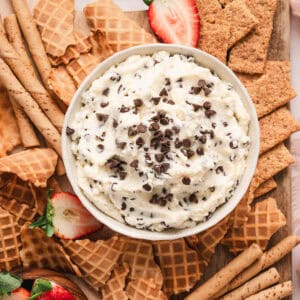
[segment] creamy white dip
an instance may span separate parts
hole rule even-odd
[[[250,118],[239,96],[230,84],[223,81],[212,72],[196,63],[194,58],[181,55],[171,55],[166,52],[159,52],[151,56],[132,56],[118,65],[112,67],[92,83],[91,87],[82,95],[81,107],[70,123],[67,132],[72,141],[72,151],[76,159],[78,183],[89,200],[102,211],[111,217],[135,227],[158,231],[168,228],[182,228],[194,226],[205,220],[222,204],[230,199],[245,170],[250,143],[248,131]]]

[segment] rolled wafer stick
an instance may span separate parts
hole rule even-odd
[[[39,32],[35,23],[32,16],[26,0],[12,0],[11,2],[19,23],[24,36],[26,40],[31,54],[37,68],[44,84],[48,89],[48,80],[51,69],[51,66],[44,48]]]
[[[293,289],[292,282],[290,281],[286,281],[275,286],[260,292],[256,294],[249,297],[245,298],[245,300],[264,300],[268,299],[277,300],[283,299],[293,294]]]
[[[25,63],[23,59],[9,42],[4,33],[5,32],[0,31],[0,55],[10,67],[22,84],[37,102],[53,124],[61,133],[64,119],[64,115],[58,106],[55,100],[51,98],[50,93],[46,90],[37,77]]]
[[[252,244],[251,246],[234,259],[227,265],[208,280],[193,292],[193,293],[186,297],[186,300],[211,300],[213,296],[226,286],[230,281],[250,265],[255,261],[261,257],[263,253],[259,246],[256,244]]]
[[[226,293],[238,287],[262,271],[268,268],[280,260],[285,256],[296,246],[300,243],[300,238],[296,236],[292,235],[287,237],[274,246],[263,254],[260,259],[248,268],[242,272],[234,279],[228,284],[226,288],[222,289],[220,292],[215,295],[213,299],[217,299]]]
[[[38,105],[31,96],[24,88],[7,65],[1,57],[0,59],[0,80],[5,88],[6,88],[8,93],[22,108],[33,123],[55,151],[61,156],[61,140],[59,132],[57,130],[42,111]]]
[[[276,268],[272,268],[267,271],[261,274],[254,278],[235,290],[229,293],[223,297],[219,298],[219,300],[242,300],[249,296],[253,295],[279,282],[280,278],[280,276]]]

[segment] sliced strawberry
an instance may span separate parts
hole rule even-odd
[[[149,21],[151,28],[162,41],[168,43],[172,43],[186,45],[196,47],[198,43],[200,32],[200,19],[195,0],[153,0],[149,7],[148,13]]]
[[[21,287],[17,289],[13,291],[12,291],[10,295],[5,295],[0,298],[0,299],[5,300],[26,300],[30,298],[30,292],[27,290]]]
[[[48,236],[52,236],[54,234],[63,239],[77,239],[101,229],[103,225],[96,220],[84,207],[77,196],[68,192],[58,192],[48,197],[48,203],[44,215],[37,221],[31,224],[31,228],[38,227],[43,228]]]
[[[62,287],[58,285],[53,282],[51,282],[52,286],[52,289],[43,293],[35,299],[40,300],[76,300],[76,298],[68,291]]]

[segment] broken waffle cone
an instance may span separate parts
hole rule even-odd
[[[82,278],[89,284],[96,289],[100,288],[109,280],[111,273],[115,266],[121,254],[121,251],[123,246],[121,242],[118,237],[113,237],[110,239],[105,241],[103,240],[92,241],[87,239],[83,240],[78,240],[74,241],[68,240],[61,240],[62,245],[73,262],[78,266],[82,273]]]
[[[99,61],[102,61],[110,56],[114,53],[105,36],[102,32],[98,31],[96,32],[94,32],[89,38],[89,40],[92,46],[91,53],[95,56],[99,58]]]
[[[220,222],[214,226],[200,234],[195,235],[185,238],[191,248],[196,250],[200,259],[204,262],[206,266],[208,265],[212,256],[215,252],[216,247],[221,241],[223,239],[229,228],[229,220],[230,216],[228,216]]]
[[[148,33],[135,22],[125,15],[125,13],[111,0],[99,0],[87,5],[84,9],[84,13],[92,30],[95,31],[99,31],[104,33],[108,42],[111,46],[114,51],[118,51],[134,46],[151,43],[155,43],[156,41],[155,37]]]
[[[259,202],[252,208],[247,221],[243,226],[233,228],[229,235],[226,236],[223,243],[229,247],[230,252],[237,254],[242,251],[249,247],[251,244],[256,243],[264,250],[273,234],[286,224],[286,218],[278,208],[277,205],[276,200],[272,198],[268,198],[263,201]]]
[[[33,15],[35,21],[39,29],[43,43],[44,43],[46,52],[51,55],[55,57],[59,57],[64,55],[69,45],[73,45],[76,43],[74,35],[74,18],[75,12],[74,5],[74,1],[70,0],[40,0],[35,7]]]
[[[66,66],[60,66],[57,68],[52,68],[49,76],[48,83],[50,89],[54,92],[57,97],[67,105],[69,105],[75,92],[76,92],[76,87],[72,78],[67,71],[65,67]]]
[[[28,181],[37,187],[46,187],[48,178],[51,177],[54,172],[57,161],[57,155],[52,149],[46,148],[36,148],[23,151],[0,159],[0,172],[10,173],[15,174],[24,181]]]
[[[166,300],[168,299],[166,295],[158,288],[153,279],[148,279],[140,278],[129,282],[126,289],[126,293],[127,295],[129,300]]]
[[[108,281],[105,286],[103,286],[101,290],[102,298],[104,300],[127,300],[128,298],[125,292],[126,280],[126,278],[129,272],[129,268],[127,264],[123,264],[115,267],[113,270],[111,278]]]
[[[18,218],[12,215],[5,210],[0,207],[0,271],[9,271],[14,268],[20,266],[21,262],[20,255],[20,250],[22,246],[20,235],[21,228],[18,222]]]
[[[148,278],[153,278],[156,285],[160,288],[162,287],[163,279],[161,271],[157,264],[155,263],[152,245],[151,243],[147,241],[134,239],[126,237],[121,238],[124,243],[123,253],[120,259],[121,263],[127,263],[130,268],[129,279]]]
[[[17,145],[21,144],[21,139],[18,126],[15,118],[11,104],[10,104],[8,96],[4,89],[0,85],[0,157],[6,156],[9,152],[13,150]]]
[[[52,238],[46,236],[45,232],[39,228],[29,229],[28,223],[22,226],[21,233],[21,239],[23,247],[20,253],[21,258],[24,268],[46,268],[54,270],[68,273],[72,273],[80,276],[81,274],[79,270],[71,261],[69,257],[65,252],[62,246],[58,243]]]
[[[199,259],[196,251],[191,249],[186,243],[184,239],[176,239],[178,240],[167,241],[163,241],[153,242],[155,256],[159,263],[163,276],[164,281],[164,285],[163,290],[168,296],[174,294],[180,294],[178,293],[189,291],[201,277],[203,273],[203,263]]]
[[[49,59],[52,65],[57,66],[61,64],[68,64],[70,61],[79,57],[81,53],[86,53],[90,51],[92,47],[92,45],[90,41],[89,42],[89,37],[84,36],[82,33],[78,32],[74,32],[74,35],[76,43],[75,45],[68,46],[68,47],[64,55],[59,57],[55,57],[49,56]]]

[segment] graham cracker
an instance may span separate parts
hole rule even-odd
[[[277,184],[274,178],[270,178],[270,179],[264,182],[255,190],[254,197],[256,198],[260,197],[277,188]]]
[[[225,6],[224,12],[227,17],[230,21],[230,34],[228,44],[228,48],[230,48],[249,33],[259,22],[255,16],[251,12],[248,8],[244,0],[235,0]]]
[[[198,48],[216,57],[223,62],[226,63],[228,44],[230,33],[230,22],[221,7],[221,6],[217,0],[198,0],[196,1],[199,12],[201,25],[200,27],[201,29]]]
[[[259,22],[255,27],[251,33],[241,40],[232,48],[228,64],[231,69],[237,72],[252,74],[261,74],[264,72],[271,35],[273,28],[273,20],[277,6],[277,0],[245,0],[245,2],[252,13],[256,17]]]
[[[21,139],[19,131],[14,113],[8,97],[4,89],[0,86],[0,157],[6,156],[9,152],[13,150],[17,145],[21,144]]]
[[[300,130],[300,125],[293,117],[289,110],[285,107],[283,107],[268,115],[267,115],[260,119],[259,123],[260,127],[260,154],[264,153],[285,140],[293,133]]]
[[[248,91],[256,108],[257,114],[259,118],[260,118],[267,114],[284,105],[296,96],[295,92],[291,85],[291,81],[290,72],[291,69],[289,61],[268,61],[266,64],[265,73],[260,76],[247,76],[238,74],[238,76],[244,84]]]

